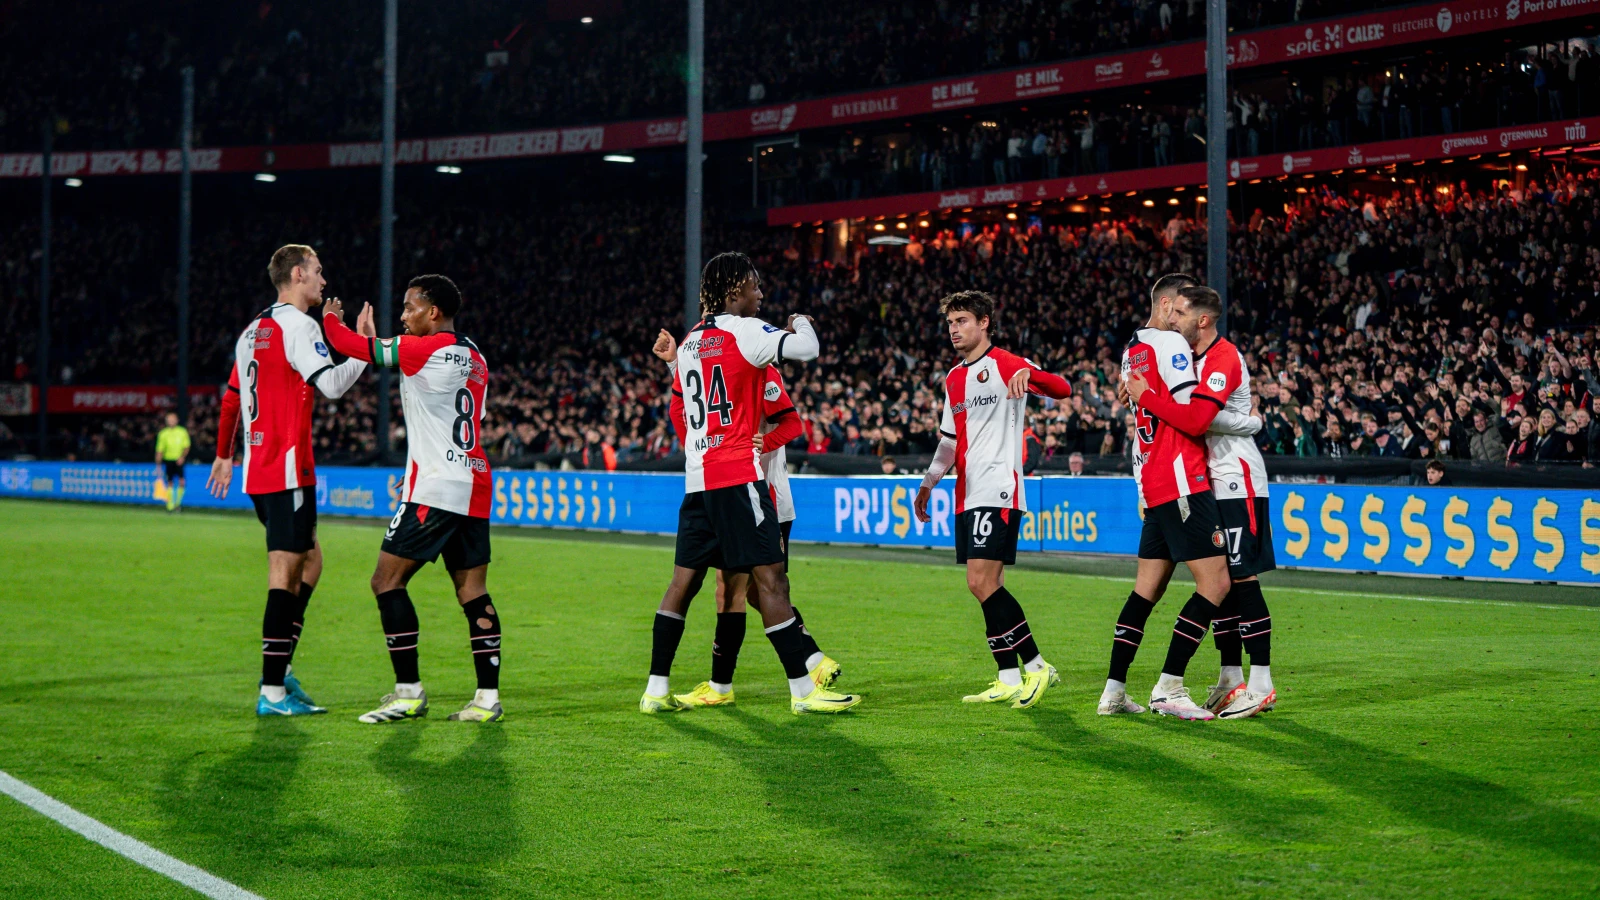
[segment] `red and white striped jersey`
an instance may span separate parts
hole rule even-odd
[[[401,374],[400,390],[407,437],[407,460],[402,489],[402,501],[477,518],[489,518],[492,492],[491,470],[480,439],[488,377],[487,363],[472,340],[450,331],[424,336],[403,335],[393,338],[368,338],[358,335],[330,314],[323,321],[333,348],[356,359],[368,359],[380,366],[398,368]]]
[[[772,494],[780,523],[795,520],[795,510],[788,478],[785,443],[779,443],[775,446],[765,445],[760,460],[765,476],[765,480]],[[763,393],[763,416],[760,432],[763,436],[771,435],[780,428],[780,423],[784,418],[798,415],[790,398],[787,394],[781,373],[777,365],[768,366]]]
[[[228,383],[241,408],[244,438],[243,490],[248,494],[263,494],[310,486],[316,483],[311,430],[315,386],[334,399],[343,394],[366,366],[356,361],[334,366],[315,319],[291,305],[279,303],[262,312],[243,332],[236,345],[236,361]],[[224,421],[219,429],[219,455],[231,456],[234,421],[231,404],[225,404]]]
[[[1135,404],[1132,408],[1135,418],[1136,445],[1133,457],[1133,468],[1141,505],[1146,508],[1158,506],[1209,488],[1207,472],[1207,450],[1202,441],[1163,423]],[[1197,382],[1192,350],[1179,333],[1146,327],[1139,329],[1128,343],[1122,362],[1122,375],[1124,382],[1133,371],[1144,374],[1152,390],[1161,392],[1178,403],[1186,403]]]
[[[1218,499],[1254,498],[1268,496],[1268,479],[1264,460],[1252,437],[1212,432],[1206,435],[1209,473],[1213,492]],[[1231,341],[1220,337],[1208,349],[1196,356],[1195,362],[1200,383],[1194,388],[1191,400],[1202,398],[1233,412],[1249,417],[1252,405],[1249,372],[1237,348]]]
[[[1070,384],[1060,377],[1044,371],[1029,360],[1000,349],[992,347],[974,363],[964,361],[952,369],[946,379],[946,397],[940,427],[941,434],[956,441],[956,513],[979,507],[999,507],[1023,511],[1027,509],[1023,488],[1023,462],[1026,397],[1008,399],[1008,381],[1019,369],[1032,368],[1029,391],[1058,399],[1070,396]]]
[[[690,493],[757,482],[767,477],[752,439],[763,423],[768,369],[781,358],[783,344],[792,334],[755,318],[721,314],[699,322],[677,349],[671,414],[675,424],[681,426],[686,459],[686,491]]]

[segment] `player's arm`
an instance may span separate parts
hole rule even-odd
[[[1143,372],[1131,372],[1126,383],[1131,400],[1149,414],[1193,437],[1203,436],[1223,407],[1221,402],[1208,394],[1194,393],[1188,403],[1179,403],[1160,393],[1151,390]]]
[[[769,367],[766,374],[767,381],[763,391],[763,415],[765,423],[774,425],[773,431],[757,436],[764,451],[772,451],[786,445],[803,433],[803,425],[791,399],[787,393],[781,374],[776,367]]]
[[[177,460],[180,466],[185,464],[192,446],[191,439],[186,427],[180,426],[179,434],[181,438],[180,451],[179,456]]]
[[[914,512],[920,521],[926,522],[930,519],[927,509],[932,489],[948,471],[956,459],[958,436],[948,390],[945,394],[939,431],[941,439],[922,483],[914,500]]]
[[[672,373],[671,400],[669,406],[669,419],[680,443],[684,442],[687,435],[686,414],[681,384],[675,368]]]
[[[350,329],[342,320],[342,304],[336,299],[327,301],[323,317],[324,332],[331,346],[344,356],[370,364],[378,357],[376,344],[377,338],[363,336]]]
[[[1071,396],[1072,386],[1066,379],[1045,371],[1030,360],[1013,354],[1001,352],[995,355],[1002,377],[1007,381],[1009,399],[1020,399],[1026,392],[1057,399],[1065,399]]]
[[[1208,429],[1208,434],[1216,434],[1242,436],[1255,436],[1263,426],[1262,420],[1254,415],[1242,414],[1225,407],[1218,411]]]
[[[754,318],[736,319],[730,326],[736,337],[740,351],[752,366],[763,368],[777,363],[781,360],[808,361],[817,358],[820,352],[820,344],[810,319],[804,316],[790,316],[788,329],[780,329]]]
[[[943,434],[914,501],[914,511],[919,521],[926,523],[930,520],[928,505],[932,489],[948,471],[956,459],[957,445],[956,439],[947,434]]]
[[[208,490],[219,499],[226,498],[231,484],[233,448],[240,422],[240,387],[236,362],[230,373],[230,379],[221,399],[217,435],[217,451],[207,483]]]
[[[349,389],[366,369],[367,361],[355,356],[338,365],[333,364],[314,320],[306,322],[296,318],[284,322],[284,349],[288,362],[305,381],[329,399],[338,399]],[[327,303],[327,312],[336,318],[342,315],[342,308],[335,298]]]

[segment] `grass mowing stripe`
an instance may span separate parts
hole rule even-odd
[[[0,770],[0,791],[25,806],[89,840],[214,900],[263,900],[259,896],[168,855],[77,811]]]

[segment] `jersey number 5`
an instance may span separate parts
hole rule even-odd
[[[454,407],[458,415],[452,426],[452,441],[462,450],[469,451],[475,448],[477,440],[476,429],[477,425],[474,417],[475,403],[473,396],[465,387],[456,393]]]
[[[1146,445],[1153,444],[1158,420],[1151,416],[1137,404],[1130,404],[1134,413],[1137,436],[1140,442]]]
[[[716,365],[711,368],[709,391],[705,390],[701,372],[692,370],[685,374],[685,382],[690,391],[688,399],[696,409],[688,414],[688,424],[691,430],[699,430],[704,427],[709,413],[715,413],[719,416],[721,425],[725,427],[731,424],[734,405],[728,397],[721,365]]]

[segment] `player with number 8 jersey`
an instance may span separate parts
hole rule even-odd
[[[401,372],[401,402],[407,427],[407,459],[400,503],[384,539],[372,583],[395,676],[395,690],[358,720],[373,725],[425,716],[428,705],[419,674],[419,622],[408,591],[409,580],[421,567],[442,557],[468,625],[478,689],[465,708],[449,716],[450,720],[492,722],[504,716],[498,695],[501,642],[500,620],[485,585],[490,554],[491,471],[479,437],[489,375],[485,360],[474,343],[454,330],[462,299],[454,282],[441,274],[413,277],[406,292],[401,318],[406,334],[393,338],[376,338],[370,305],[362,310],[358,335],[343,324],[340,308],[331,303],[323,321],[330,342],[341,353]]]

